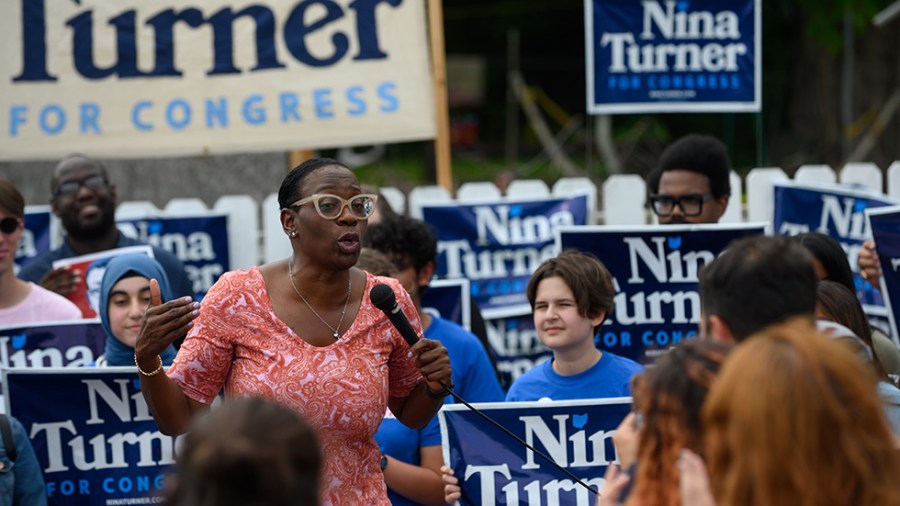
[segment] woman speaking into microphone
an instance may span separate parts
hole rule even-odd
[[[388,406],[407,427],[422,428],[440,408],[452,380],[448,351],[436,340],[421,339],[410,347],[382,311],[374,306],[368,293],[379,282],[390,286],[417,335],[423,335],[419,321],[408,295],[394,279],[375,277],[355,268],[368,218],[373,213],[378,196],[363,194],[353,172],[333,159],[311,159],[292,170],[284,179],[278,192],[281,224],[292,245],[291,258],[224,274],[208,292],[201,305],[186,298],[162,302],[156,289],[134,352],[143,394],[161,431],[173,435],[185,432],[192,418],[206,409],[222,389],[226,396],[255,396],[268,398],[295,410],[317,430],[323,456],[322,505],[389,505],[380,468],[380,451],[373,437]],[[171,368],[163,372],[158,355],[183,333],[188,334]]]

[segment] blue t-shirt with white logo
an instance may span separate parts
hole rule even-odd
[[[512,402],[548,400],[556,401],[631,396],[630,381],[633,376],[643,371],[643,366],[629,359],[604,351],[599,361],[585,372],[569,376],[562,376],[553,370],[552,359],[544,362],[517,378],[510,388],[505,400]]]

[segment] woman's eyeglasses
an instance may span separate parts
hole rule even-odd
[[[19,228],[20,220],[16,218],[12,217],[7,217],[0,220],[0,232],[7,235],[11,235]]]
[[[358,219],[364,220],[369,218],[374,212],[378,196],[373,194],[363,194],[357,195],[348,200],[332,194],[315,194],[297,201],[289,206],[292,208],[301,206],[312,201],[318,214],[323,218],[327,220],[332,220],[338,218],[342,213],[345,206],[349,209],[352,215]]]
[[[682,212],[685,216],[691,217],[701,215],[704,202],[712,198],[712,196],[709,192],[704,194],[687,194],[677,198],[665,195],[650,195],[651,207],[658,216],[667,217],[673,213],[676,205],[681,208]]]

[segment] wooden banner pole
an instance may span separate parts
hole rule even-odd
[[[303,162],[312,158],[315,157],[316,154],[314,150],[292,150],[288,152],[288,172]]]
[[[434,85],[436,133],[435,146],[436,177],[438,185],[443,187],[452,194],[453,190],[449,120],[447,89],[446,67],[442,7],[442,0],[428,0],[428,11],[431,53]]]

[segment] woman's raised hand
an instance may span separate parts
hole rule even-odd
[[[199,315],[200,302],[194,302],[190,296],[175,299],[162,303],[160,288],[156,279],[150,279],[150,304],[143,317],[141,329],[136,342],[135,353],[136,360],[142,365],[153,366],[149,370],[155,368],[155,358],[164,351],[177,339],[184,337],[193,324],[193,320]]]

